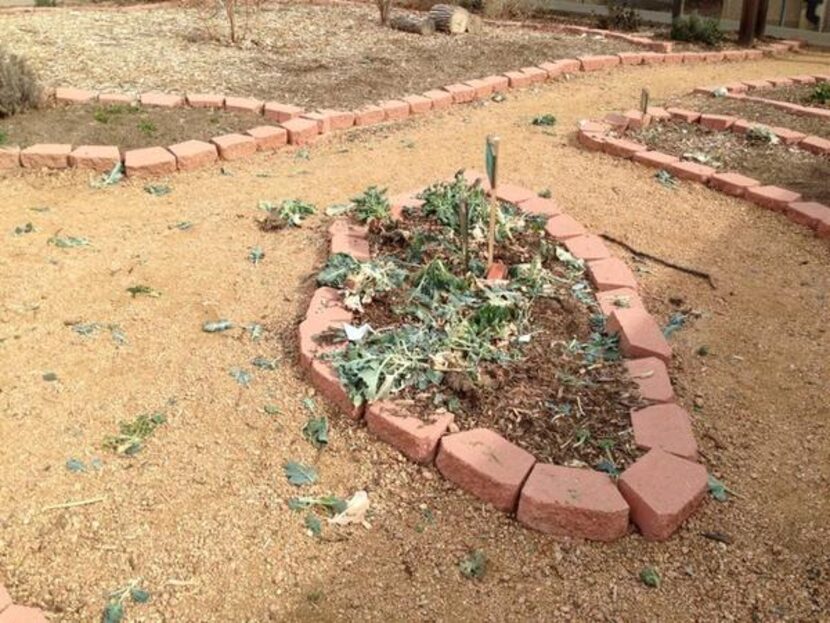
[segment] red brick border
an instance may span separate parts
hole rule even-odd
[[[14,604],[12,599],[7,589],[0,583],[0,623],[49,623],[41,609]]]
[[[633,160],[650,167],[664,169],[679,178],[703,183],[726,194],[744,198],[762,207],[781,212],[797,223],[813,229],[819,238],[830,238],[830,207],[815,202],[805,201],[800,194],[788,189],[770,185],[734,172],[718,172],[714,168],[692,162],[682,161],[675,155],[647,149],[645,146],[617,137],[627,129],[627,119],[623,114],[611,113],[602,122],[582,121],[578,127],[578,143],[587,149]],[[744,120],[680,109],[669,108],[670,122],[681,123],[697,123],[713,131],[744,133],[752,126],[764,126]],[[814,136],[806,136],[786,128],[772,127],[771,131],[782,134],[782,143],[800,148],[820,156],[830,156],[830,141]],[[660,123],[663,116],[652,115],[652,123]],[[618,283],[607,287],[620,287],[625,284]]]
[[[716,97],[718,89],[726,89],[728,98],[765,104],[792,114],[826,119],[830,119],[830,110],[822,108],[801,105],[783,101],[766,98],[748,94],[785,85],[800,84],[813,84],[830,81],[830,74],[815,74],[811,75],[798,75],[758,80],[751,80],[741,81],[717,87],[698,87],[695,92],[708,93]],[[825,141],[828,145],[824,153],[830,153],[830,141]]]
[[[531,190],[507,183],[499,188],[498,198],[527,211],[552,216],[547,232],[552,238],[565,244],[573,255],[586,263],[587,272],[597,288],[597,300],[611,331],[619,333],[623,356],[634,358],[625,362],[627,372],[650,407],[631,413],[637,444],[649,452],[630,466],[620,478],[631,483],[626,490],[603,472],[540,463],[530,454],[489,428],[450,432],[453,417],[448,415],[427,423],[409,415],[407,402],[390,400],[353,407],[331,364],[319,355],[338,346],[320,347],[313,336],[352,319],[351,313],[342,305],[339,291],[321,286],[314,292],[304,321],[299,326],[300,365],[309,372],[311,383],[351,419],[365,418],[368,430],[418,464],[435,465],[442,475],[459,487],[505,512],[516,512],[520,523],[545,533],[605,541],[617,540],[629,531],[629,516],[647,539],[667,539],[691,513],[702,499],[698,480],[701,472],[706,485],[706,469],[697,463],[697,448],[687,413],[677,405],[666,366],[671,358],[671,349],[637,294],[637,281],[623,261],[613,257],[598,237],[583,233],[585,229],[550,200],[542,200]],[[370,258],[367,229],[341,219],[330,226],[330,253],[348,252],[361,261]],[[420,206],[418,191],[396,195],[392,200],[392,218],[402,219],[404,206]],[[693,484],[675,491],[665,491],[674,476],[685,478],[693,474]],[[561,226],[550,223],[564,219],[569,222],[567,236]],[[480,173],[466,172],[467,180],[485,179]],[[617,305],[620,298],[627,299],[624,308]]]
[[[168,107],[212,108],[247,112],[275,123],[269,126],[257,122],[249,131],[239,133],[233,147],[222,147],[228,137],[215,137],[201,141],[218,145],[219,160],[233,160],[249,156],[256,151],[277,149],[284,144],[278,136],[285,131],[288,145],[298,146],[311,143],[319,136],[332,131],[393,121],[486,98],[493,92],[500,92],[510,88],[522,88],[564,75],[613,67],[665,63],[719,62],[753,60],[767,54],[796,50],[802,45],[800,41],[785,41],[751,51],[733,50],[722,53],[673,53],[670,42],[657,41],[610,31],[573,26],[521,24],[525,27],[554,32],[600,35],[629,42],[644,48],[644,52],[586,56],[575,59],[561,59],[492,76],[458,82],[445,87],[364,106],[352,111],[321,110],[308,112],[297,106],[252,98],[200,93],[174,94],[152,92],[137,94],[104,93],[61,86],[53,90],[52,97],[61,104],[91,103],[124,103]],[[143,150],[119,151],[127,176],[149,177],[211,165],[215,161],[210,157],[194,158],[189,150],[181,151],[182,144],[193,145],[185,139],[173,146],[149,147],[156,156],[144,166],[142,158],[128,158],[128,154]],[[46,158],[30,157],[32,147],[22,150],[13,145],[0,149],[0,172],[29,167],[68,168],[86,164],[85,160],[77,158]],[[83,153],[91,149],[106,149],[110,155],[117,146],[75,146],[75,151]],[[256,138],[256,146],[252,148],[247,139],[250,135]],[[162,157],[159,151],[166,151],[173,159],[170,165],[168,157]],[[811,145],[812,149],[824,149],[823,144]],[[634,116],[630,116],[630,124],[639,122]],[[175,151],[186,154],[181,161]],[[315,128],[309,121],[317,122]]]

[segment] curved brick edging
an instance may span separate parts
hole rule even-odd
[[[653,48],[659,43],[661,51],[585,56],[542,63],[497,75],[460,82],[441,88],[366,105],[351,111],[324,109],[308,112],[297,106],[253,98],[197,93],[183,95],[149,92],[138,96],[63,87],[56,88],[52,94],[58,103],[69,104],[132,104],[137,102],[143,106],[217,108],[261,116],[270,123],[258,124],[245,132],[212,137],[209,141],[187,140],[173,145],[121,150],[116,146],[71,145],[62,143],[33,145],[21,150],[17,146],[0,147],[0,171],[22,168],[79,169],[108,172],[121,160],[127,176],[143,178],[170,174],[210,166],[219,160],[232,161],[249,157],[258,151],[274,151],[287,145],[300,146],[313,143],[320,137],[335,131],[393,121],[486,98],[495,92],[525,87],[571,73],[596,71],[618,66],[756,60],[764,55],[799,50],[801,41],[785,41],[753,50],[731,50],[720,52],[671,52],[670,42],[659,42],[633,37],[635,44]],[[597,29],[564,26],[561,31],[600,34],[613,38],[632,40],[630,36]]]
[[[0,623],[49,623],[41,610],[37,608],[22,606],[14,603],[7,589],[0,583]]]
[[[733,131],[744,132],[754,124],[728,116],[704,114],[686,109],[650,107],[645,115],[639,111],[629,111],[625,113],[611,113],[602,121],[580,121],[577,140],[585,148],[634,161],[653,168],[665,170],[678,178],[702,183],[731,196],[744,198],[760,206],[786,214],[793,221],[814,230],[819,238],[830,238],[830,207],[817,202],[804,200],[801,194],[778,186],[766,185],[761,181],[733,172],[717,172],[714,168],[694,162],[684,161],[677,156],[649,149],[644,145],[631,140],[612,136],[612,132],[622,133],[627,129],[638,129],[653,123],[665,122],[671,120],[689,123],[697,123],[714,131],[728,131],[740,121],[742,125]],[[798,143],[799,147],[820,155],[829,154],[823,148],[824,139],[817,137],[806,137]],[[804,135],[782,128],[773,128],[773,132],[783,131],[790,141]],[[816,141],[809,146],[810,139]]]
[[[583,227],[559,208],[555,201],[538,197],[532,190],[505,183],[497,189],[497,197],[526,211],[547,216],[546,233],[583,261],[610,331],[620,333],[620,347],[628,374],[650,406],[631,412],[634,444],[648,452],[626,469],[617,482],[601,471],[539,463],[534,456],[489,428],[453,432],[453,414],[444,414],[427,423],[409,414],[407,401],[387,400],[354,407],[330,362],[318,355],[343,346],[316,344],[314,336],[352,320],[352,314],[342,305],[340,291],[321,286],[313,294],[304,320],[299,326],[300,364],[309,374],[312,385],[353,420],[365,419],[369,431],[420,465],[434,465],[446,479],[503,512],[515,512],[520,523],[545,533],[610,542],[629,533],[629,518],[648,540],[666,540],[698,506],[706,493],[707,470],[697,462],[698,452],[688,413],[676,404],[666,364],[671,360],[671,348],[638,295],[635,276],[623,261],[613,257],[601,239],[585,232]],[[338,219],[329,227],[331,253],[346,252],[361,260],[371,259],[367,229]],[[417,191],[392,197],[392,218],[402,219],[404,208],[423,205]],[[621,295],[628,298],[628,308],[617,307],[614,303]],[[467,180],[486,179],[483,175],[468,171]]]
[[[794,85],[808,85],[823,82],[830,82],[830,74],[816,74],[814,75],[798,75],[768,79],[740,81],[717,87],[704,86],[696,88],[694,92],[708,94],[715,96],[720,90],[725,88],[727,92],[725,97],[741,100],[761,103],[795,115],[806,116],[824,119],[830,119],[830,110],[822,108],[801,105],[789,102],[748,95],[748,92],[760,91],[781,86]],[[830,146],[830,141],[825,142]]]

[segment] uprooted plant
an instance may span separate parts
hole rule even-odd
[[[609,406],[621,390],[612,367],[619,358],[617,337],[604,334],[596,302],[585,279],[585,265],[544,235],[546,217],[523,212],[511,204],[499,203],[496,220],[497,257],[510,267],[506,280],[487,280],[485,263],[489,214],[488,198],[479,184],[469,185],[460,171],[453,181],[432,185],[419,196],[424,205],[403,209],[405,219],[397,221],[389,217],[377,189],[371,187],[348,211],[361,222],[370,222],[370,238],[375,251],[373,258],[363,262],[343,253],[331,255],[317,278],[318,284],[342,290],[343,304],[357,314],[361,331],[337,329],[317,338],[344,346],[325,353],[355,405],[391,397],[413,400],[427,411],[450,409],[461,420],[473,424],[483,411],[498,411],[496,403],[515,391],[521,393],[509,406],[524,414],[522,427],[547,427],[556,421],[555,443],[548,438],[552,453],[574,450],[586,459],[610,461],[608,447],[580,440],[577,431],[590,428],[580,421],[588,410],[598,409],[614,423],[592,426],[596,439],[615,438],[613,459],[628,459],[627,420],[628,407]],[[521,380],[539,373],[545,383],[521,387]],[[517,384],[499,392],[498,383]],[[547,369],[532,370],[539,359]],[[360,212],[355,204],[371,206]]]

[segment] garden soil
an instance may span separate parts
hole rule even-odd
[[[17,602],[42,607],[53,622],[97,621],[110,593],[136,579],[152,594],[148,604],[127,604],[125,621],[765,621],[822,621],[830,610],[830,496],[830,447],[828,432],[830,245],[777,214],[688,182],[669,190],[656,182],[651,169],[576,147],[575,121],[636,106],[643,86],[659,99],[704,84],[800,73],[826,73],[830,57],[810,53],[757,62],[625,69],[588,75],[509,95],[505,101],[333,137],[305,151],[273,154],[170,178],[171,194],[155,198],[137,180],[95,190],[84,173],[24,174],[0,180],[0,293],[0,438],[0,578]],[[299,197],[325,208],[376,184],[401,193],[482,163],[484,138],[492,132],[502,137],[502,179],[536,189],[549,188],[560,205],[594,232],[611,234],[642,250],[711,273],[717,286],[613,249],[636,269],[648,307],[664,322],[678,299],[701,314],[671,338],[675,353],[671,369],[680,403],[691,412],[704,461],[737,495],[724,504],[709,500],[668,543],[648,543],[635,533],[611,545],[560,540],[537,534],[444,482],[434,470],[415,467],[320,400],[295,364],[295,331],[326,253],[325,217],[315,216],[303,228],[269,233],[256,229],[257,201]],[[299,492],[284,479],[281,466],[289,459],[316,464],[321,479],[302,493],[369,493],[371,528],[324,526],[322,538],[312,538],[286,500]],[[100,446],[122,421],[160,408],[169,416],[132,459],[119,458]],[[302,437],[309,397],[331,420],[330,446],[319,453]],[[240,328],[214,335],[202,332],[202,322],[219,318],[265,327],[259,343]],[[464,579],[457,566],[472,548],[485,552],[488,569],[481,580]],[[60,249],[47,241],[55,235],[88,237],[90,246]],[[662,576],[660,588],[647,588],[637,577],[645,566],[654,566]],[[558,116],[554,130],[530,126],[531,118],[547,112]],[[249,363],[257,355],[279,358],[277,371],[260,370]],[[104,328],[86,338],[70,328],[76,322],[97,322]],[[125,290],[139,284],[157,289],[160,297],[131,297]],[[254,381],[244,388],[229,373],[234,367],[252,371]],[[118,325],[127,337],[123,346],[114,342],[106,325]],[[75,473],[64,466],[70,457],[84,461],[88,471]],[[700,536],[713,530],[728,536],[729,545]],[[256,266],[247,257],[255,245],[266,253]],[[15,236],[14,228],[30,222],[36,231]],[[50,505],[93,500],[84,506],[48,509]],[[279,415],[265,413],[264,405],[278,405]]]

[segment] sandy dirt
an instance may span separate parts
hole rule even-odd
[[[308,160],[288,151],[225,167],[231,177],[211,170],[171,177],[172,194],[153,198],[136,182],[97,191],[78,173],[10,177],[0,181],[0,293],[0,433],[6,450],[0,456],[0,577],[17,601],[40,606],[57,622],[97,621],[109,592],[138,577],[153,596],[147,605],[128,605],[128,621],[691,621],[822,621],[830,610],[828,387],[830,246],[779,215],[687,182],[674,191],[657,184],[648,168],[576,148],[573,129],[577,119],[635,106],[643,86],[660,98],[704,84],[827,70],[830,57],[805,54],[784,59],[712,66],[619,69],[508,96],[507,101],[339,136],[310,149]],[[741,496],[723,504],[710,501],[668,543],[647,543],[636,534],[610,545],[562,541],[534,533],[444,483],[435,473],[407,463],[361,428],[332,413],[331,446],[319,455],[299,433],[308,415],[300,401],[313,392],[294,364],[295,328],[326,250],[322,216],[302,229],[266,234],[254,226],[257,200],[299,197],[324,206],[353,196],[372,183],[403,192],[482,161],[484,137],[491,132],[502,136],[503,180],[550,190],[561,205],[595,232],[606,232],[644,250],[713,273],[717,287],[652,263],[635,263],[651,311],[665,317],[675,297],[701,312],[701,317],[675,335],[672,371],[681,403],[691,412],[707,466]],[[325,529],[323,540],[312,539],[284,500],[297,493],[283,479],[281,465],[292,458],[317,464],[322,478],[309,492],[345,495],[364,487],[372,502],[371,528]],[[170,417],[134,459],[118,459],[100,447],[121,421],[162,407]],[[202,321],[218,316],[266,326],[258,344],[238,331],[203,334]],[[118,348],[107,332],[83,338],[64,324],[79,321],[119,324],[128,342]],[[457,564],[470,548],[483,549],[489,560],[486,576],[477,582],[461,577]],[[54,233],[88,237],[92,246],[62,250],[46,243]],[[103,460],[102,470],[74,474],[64,467],[70,457]],[[664,578],[660,589],[648,589],[636,577],[645,564],[655,566]],[[560,120],[552,135],[529,124],[533,116],[554,113]],[[248,365],[257,354],[281,359],[278,371],[265,372]],[[162,293],[159,298],[131,298],[124,288],[146,283]],[[71,509],[43,510],[47,505],[102,496],[105,501]],[[228,373],[232,366],[254,371],[251,387],[242,389]],[[714,529],[732,537],[730,546],[699,536]],[[255,244],[267,253],[258,267],[246,259]],[[29,221],[38,231],[15,237],[13,229]],[[265,403],[281,407],[278,417],[263,413]],[[185,232],[170,226],[185,219],[195,224]],[[42,380],[48,370],[58,375],[56,383]]]

